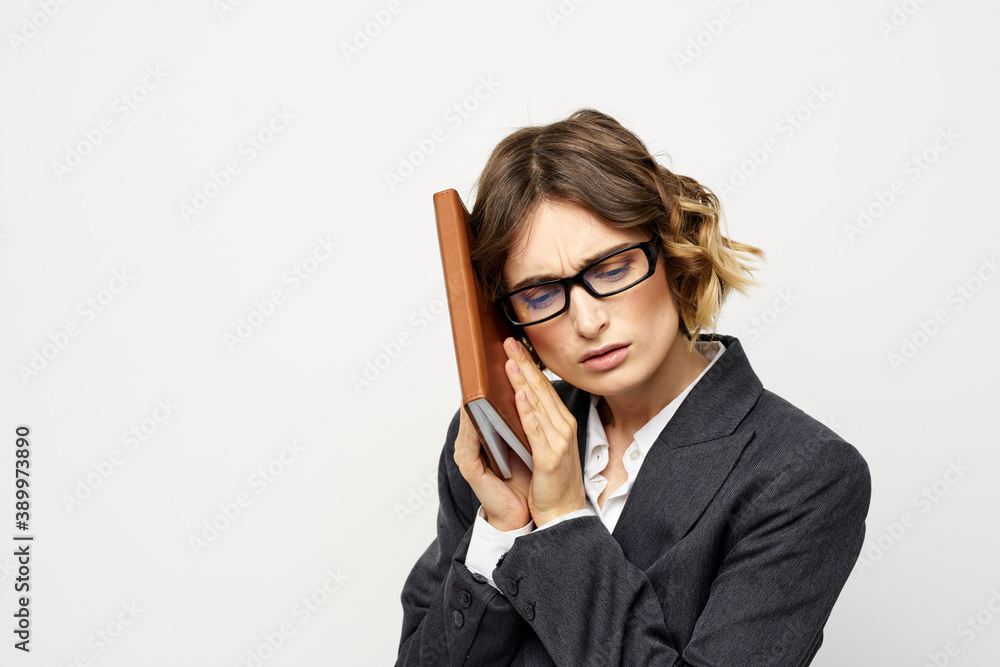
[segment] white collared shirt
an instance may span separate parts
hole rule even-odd
[[[614,530],[637,474],[648,452],[690,391],[725,351],[725,347],[719,340],[709,342],[697,341],[694,346],[709,362],[708,366],[674,399],[634,434],[634,439],[622,457],[627,479],[605,499],[604,508],[599,507],[598,498],[607,485],[607,479],[601,474],[608,464],[609,448],[606,432],[597,410],[598,395],[592,396],[589,410],[585,463],[583,474],[588,507],[559,516],[536,529],[543,530],[566,520],[583,516],[599,516],[610,532]],[[488,523],[480,506],[475,521],[465,563],[469,570],[482,575],[496,588],[491,576],[497,560],[512,547],[516,538],[536,530],[533,520],[522,528],[509,531],[499,531]]]

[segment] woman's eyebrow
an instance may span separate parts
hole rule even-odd
[[[620,243],[601,251],[594,253],[577,264],[582,267],[586,267],[603,258],[613,253],[640,242],[632,240]],[[541,274],[528,277],[515,284],[509,291],[513,292],[524,287],[545,281],[558,279],[564,277],[553,274]]]

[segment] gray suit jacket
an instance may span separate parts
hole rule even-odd
[[[491,573],[499,592],[463,565],[479,502],[452,460],[460,413],[453,416],[440,459],[438,535],[414,566],[401,593],[404,616],[397,665],[658,665],[710,667],[808,666],[822,642],[822,630],[861,549],[870,497],[869,467],[858,451],[828,428],[762,386],[736,337],[715,335],[728,348],[686,397],[644,460],[613,533],[596,517],[579,517],[518,538]],[[577,421],[581,464],[585,453],[590,395],[560,380],[554,386]]]

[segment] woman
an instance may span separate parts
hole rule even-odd
[[[706,187],[659,166],[640,140],[613,119],[593,110],[580,110],[561,122],[518,130],[498,144],[481,175],[471,223],[477,244],[473,259],[489,294],[522,335],[506,340],[507,370],[521,421],[532,448],[533,470],[512,455],[513,478],[501,481],[485,466],[479,440],[462,409],[453,417],[440,460],[438,536],[415,565],[402,592],[404,619],[397,665],[695,665],[699,666],[808,665],[822,643],[822,628],[860,552],[870,497],[869,467],[856,449],[822,424],[762,387],[736,337],[710,334],[729,289],[745,292],[752,283],[739,256],[764,258],[761,250],[723,237],[719,201]],[[546,367],[561,379],[551,384],[541,371]]]

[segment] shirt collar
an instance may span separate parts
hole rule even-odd
[[[725,351],[725,347],[719,340],[709,341],[697,341],[694,348],[709,361],[708,366],[674,399],[633,435],[634,440],[644,458],[656,440],[692,389],[714,364]],[[588,422],[586,461],[584,473],[586,478],[592,478],[603,470],[608,461],[599,454],[607,451],[608,442],[605,430],[597,409],[597,403],[600,397],[592,394]]]

